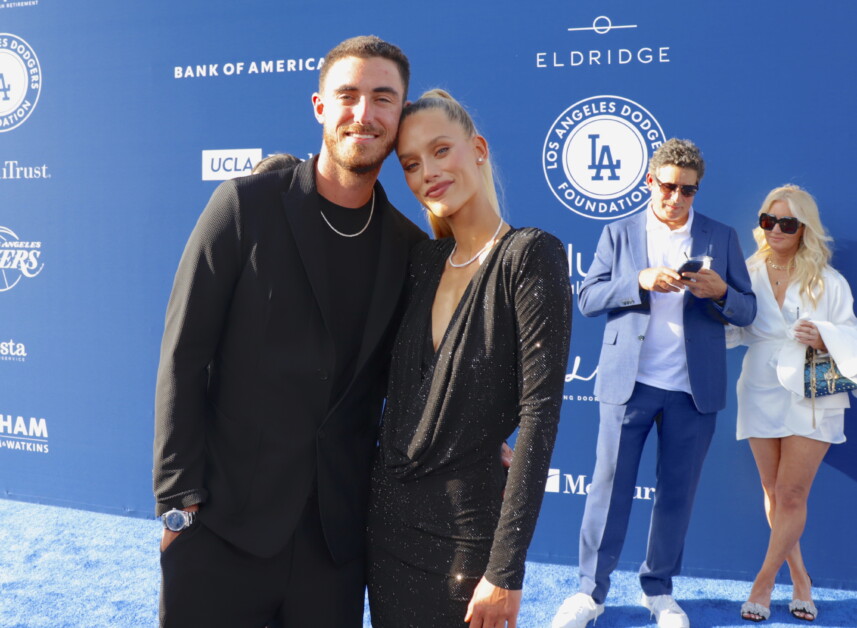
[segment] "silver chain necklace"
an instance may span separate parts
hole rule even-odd
[[[784,266],[778,265],[773,262],[770,257],[766,258],[766,263],[772,268],[776,270],[783,270],[787,271],[787,278],[790,282],[791,271],[795,268],[795,261],[793,257],[788,264]],[[780,286],[783,280],[774,280],[774,286]]]
[[[785,270],[790,271],[795,268],[795,261],[793,257],[787,265],[778,265],[773,262],[769,256],[766,260],[768,265],[772,268],[776,270]]]
[[[460,268],[468,266],[487,250],[488,250],[493,243],[504,223],[502,217],[494,233],[480,250],[472,257],[468,260],[462,263],[457,263],[453,262],[453,256],[457,250],[457,241],[449,256],[448,261],[450,265],[455,268]]]
[[[320,213],[323,219],[330,229],[340,236],[350,238],[356,237],[362,234],[368,227],[371,222],[374,210],[375,198],[375,193],[373,188],[369,218],[363,228],[358,232],[351,234],[347,234],[340,231],[334,227],[321,210]]]

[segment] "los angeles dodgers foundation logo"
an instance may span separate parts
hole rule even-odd
[[[42,81],[41,68],[36,54],[30,45],[20,37],[7,33],[0,33],[0,132],[10,131],[21,125],[32,113],[40,96]]]
[[[653,152],[666,140],[661,126],[651,113],[639,104],[623,97],[603,95],[581,100],[567,109],[555,120],[546,137],[542,156],[544,173],[552,192],[563,205],[581,216],[602,220],[615,219],[629,215],[644,207],[650,195],[645,183],[648,164]]]

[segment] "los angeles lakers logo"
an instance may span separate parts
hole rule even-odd
[[[23,124],[32,113],[38,101],[41,90],[42,80],[40,64],[32,47],[20,37],[7,33],[0,33],[0,132],[10,131]]]
[[[551,126],[545,141],[542,157],[545,176],[554,195],[567,208],[582,216],[602,220],[615,219],[632,214],[647,205],[649,193],[644,181],[649,160],[654,151],[665,141],[664,133],[655,117],[642,106],[626,98],[615,96],[596,96],[577,102],[562,113]]]
[[[44,264],[41,260],[41,242],[21,241],[12,230],[0,225],[0,292],[4,292],[15,287],[22,277],[27,279],[35,277],[42,271]]]

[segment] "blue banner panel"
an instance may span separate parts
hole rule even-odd
[[[833,184],[852,180],[857,89],[848,72],[857,60],[857,5],[844,2],[779,1],[696,3],[544,0],[530,5],[438,0],[417,13],[410,4],[377,2],[361,11],[345,1],[126,3],[92,0],[82,5],[56,0],[0,1],[0,435],[0,490],[9,498],[150,517],[154,509],[151,487],[154,385],[165,307],[180,254],[196,219],[219,181],[244,174],[264,155],[288,151],[305,159],[318,151],[322,137],[310,104],[325,51],[346,37],[372,33],[400,45],[412,60],[411,99],[430,87],[445,87],[468,107],[489,143],[505,189],[504,206],[511,225],[544,227],[567,244],[570,283],[577,294],[604,224],[645,209],[648,199],[644,181],[648,158],[667,137],[690,138],[702,148],[708,165],[695,205],[698,210],[735,227],[749,256],[756,212],[769,189],[791,181],[813,192],[835,243],[834,265],[857,287],[857,241],[851,196]],[[729,356],[730,393],[706,463],[684,556],[686,575],[751,578],[761,563],[768,535],[758,474],[746,442],[735,442],[735,389],[742,349]],[[604,320],[577,315],[574,324],[560,432],[530,559],[576,564],[582,511],[594,464],[599,409],[593,391]],[[814,483],[802,547],[819,585],[857,588],[857,547],[842,531],[857,515],[857,455],[851,441],[832,447]],[[654,488],[654,437],[644,453],[621,567],[636,568],[643,559]],[[389,160],[380,177],[392,201],[415,221],[424,220],[395,160]],[[846,412],[846,435],[857,416]]]

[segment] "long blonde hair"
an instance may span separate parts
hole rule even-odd
[[[446,91],[439,88],[434,88],[423,93],[419,99],[405,106],[401,116],[400,125],[409,116],[423,110],[439,109],[443,111],[449,120],[460,125],[469,139],[479,134],[472,118],[465,108]],[[501,211],[496,182],[489,152],[481,169],[484,188],[487,194],[488,200],[495,213],[500,217]],[[452,232],[445,219],[436,216],[429,211],[425,210],[430,227],[436,239],[452,236]]]
[[[796,185],[788,184],[770,191],[757,214],[768,213],[774,202],[783,201],[787,203],[793,216],[797,218],[804,226],[798,249],[794,258],[795,269],[792,280],[800,286],[799,295],[804,296],[816,307],[825,289],[822,272],[829,263],[831,256],[831,250],[827,243],[832,241],[821,222],[817,205],[813,197],[806,191]],[[757,226],[752,233],[757,244],[757,251],[751,256],[750,261],[765,262],[770,255],[770,248],[767,243],[764,230]]]

